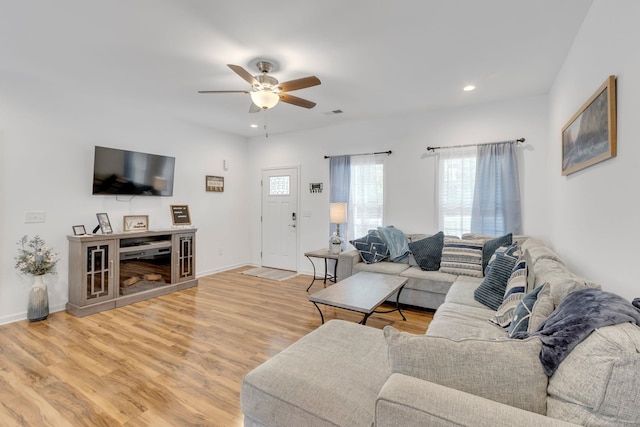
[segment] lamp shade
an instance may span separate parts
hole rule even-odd
[[[333,223],[340,224],[346,222],[347,218],[347,203],[330,203],[330,222]]]
[[[251,99],[255,105],[263,109],[268,109],[273,107],[277,104],[279,100],[279,96],[275,93],[270,91],[257,91],[253,92],[250,92]]]

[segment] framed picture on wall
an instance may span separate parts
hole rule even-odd
[[[206,176],[206,191],[209,192],[224,192],[224,177],[218,176]]]
[[[616,105],[616,78],[612,74],[582,106],[562,129],[562,175],[568,175],[605,160],[616,156],[617,146]]]

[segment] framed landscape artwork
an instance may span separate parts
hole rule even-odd
[[[584,104],[580,109],[562,129],[562,175],[565,176],[605,160],[616,156],[617,133],[616,128],[616,81],[615,76],[609,76],[601,86]]]

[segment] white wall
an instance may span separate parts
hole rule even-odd
[[[328,206],[329,200],[329,161],[322,156],[392,150],[393,154],[385,160],[385,224],[394,225],[409,233],[432,233],[438,231],[433,203],[435,183],[434,158],[427,154],[426,147],[498,141],[526,137],[526,145],[521,152],[521,177],[525,233],[545,234],[547,225],[547,211],[544,205],[546,190],[545,177],[548,137],[548,108],[546,95],[464,108],[414,114],[395,118],[364,121],[348,124],[339,122],[331,127],[303,132],[252,138],[249,143],[249,180],[251,211],[251,240],[254,244],[251,253],[251,263],[260,264],[260,169],[270,167],[300,165],[301,175],[300,211],[311,210],[311,217],[300,217],[300,242],[299,271],[308,273],[311,269],[309,263],[301,253],[328,246],[329,230]],[[312,182],[323,182],[325,190],[322,194],[310,194],[307,186]]]
[[[640,133],[640,58],[635,47],[640,36],[637,29],[640,18],[640,3],[636,0],[621,0],[615,1],[595,0],[575,40],[570,52],[555,82],[550,95],[550,145],[548,154],[550,199],[548,205],[551,218],[551,242],[572,270],[601,284],[606,289],[620,294],[630,299],[640,296],[635,271],[640,253],[637,246],[640,236],[637,205],[638,192],[636,186],[640,179],[640,145],[637,140]],[[573,115],[609,75],[617,75],[618,156],[566,177],[561,176],[561,129]]]
[[[69,92],[62,98],[52,90],[43,94],[48,88],[31,91],[29,85],[13,87],[15,96],[0,100],[0,233],[0,324],[26,317],[27,300],[31,279],[20,276],[14,268],[17,242],[23,235],[39,235],[61,255],[56,275],[47,276],[51,311],[63,310],[68,298],[68,251],[66,235],[72,234],[72,225],[84,224],[88,232],[96,225],[96,212],[108,212],[114,231],[122,231],[122,215],[149,214],[151,230],[172,227],[169,205],[174,204],[189,204],[193,225],[197,229],[197,275],[207,274],[246,263],[247,215],[245,210],[247,139],[196,126],[167,117],[160,117],[129,107],[123,102],[86,98]],[[92,196],[93,145],[100,145],[172,156],[176,156],[176,173],[173,197],[137,197],[129,202],[117,201],[114,196]],[[205,175],[225,176],[225,193],[205,192]],[[46,222],[42,224],[24,224],[24,214],[28,211],[46,211]],[[223,158],[229,161],[229,171],[223,171]]]

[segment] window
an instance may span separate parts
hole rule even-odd
[[[377,155],[357,155],[351,156],[331,156],[330,169],[331,190],[330,201],[347,203],[348,215],[346,227],[341,229],[342,235],[347,241],[364,236],[369,231],[383,225],[384,171],[383,156]],[[335,225],[331,224],[331,232],[335,231]]]
[[[273,196],[276,195],[290,195],[290,188],[289,184],[290,178],[289,176],[270,176],[269,179],[269,195]]]
[[[438,207],[439,229],[443,231],[445,235],[461,236],[465,233],[469,233],[471,229],[471,219],[473,203],[476,169],[476,148],[471,148],[444,150],[438,154]]]
[[[442,150],[438,155],[438,215],[440,228],[447,235],[461,236],[469,232],[496,236],[511,233],[518,234],[522,232],[518,165],[516,153],[517,141],[507,141]]]
[[[348,234],[349,239],[356,238],[366,235],[368,231],[383,225],[383,183],[384,171],[382,159],[376,159],[375,156],[354,156],[351,160],[351,178],[350,197],[348,229]]]

